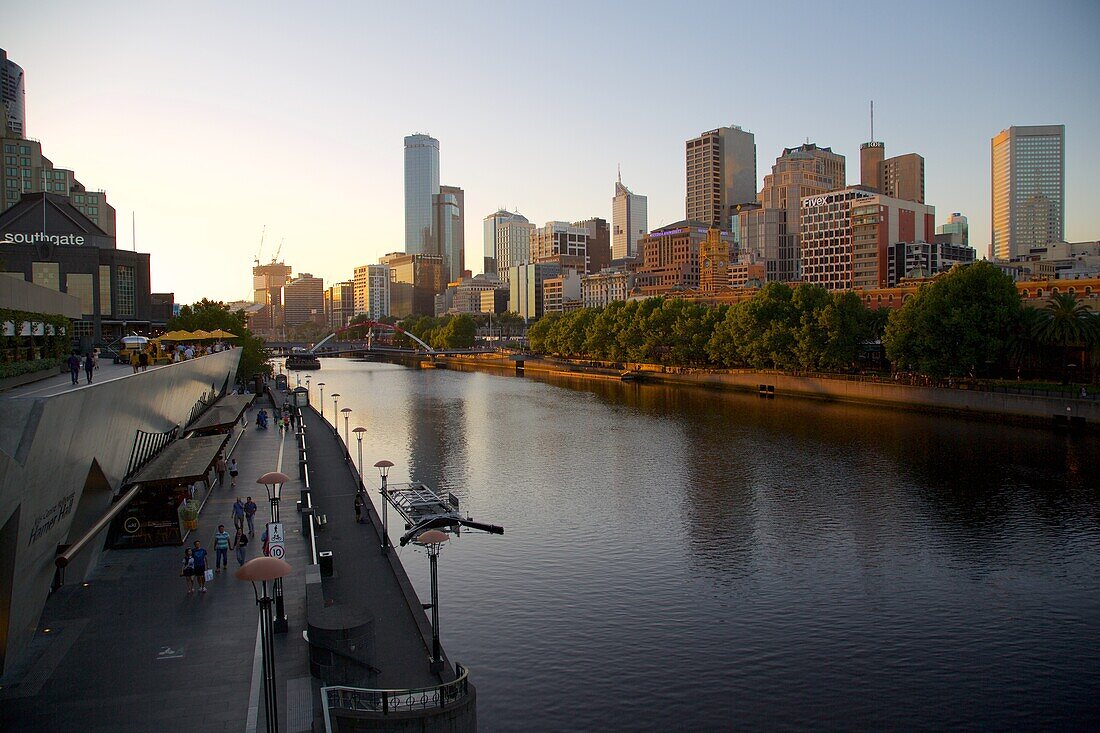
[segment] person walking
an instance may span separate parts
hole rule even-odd
[[[245,507],[241,498],[237,497],[232,508],[234,526],[236,530],[240,530],[243,528],[245,515]]]
[[[95,347],[92,352],[94,367],[95,371],[99,369],[99,360],[100,352],[99,347]]]
[[[136,350],[130,352],[129,358],[129,362],[131,366],[134,374],[138,373],[140,364],[139,356]]]
[[[92,384],[93,373],[95,368],[95,362],[92,353],[90,352],[86,354],[84,362],[84,367],[86,375],[87,384]]]
[[[254,536],[254,517],[258,508],[252,497],[248,496],[244,506],[246,519],[250,536]]]
[[[74,386],[78,384],[81,361],[77,351],[73,351],[67,361],[67,365],[69,366],[72,383]]]
[[[247,534],[242,529],[238,529],[236,535],[233,546],[236,552],[236,557],[239,566],[243,565],[245,561],[245,548],[249,541]]]
[[[214,545],[216,556],[216,567],[215,572],[219,573],[227,568],[227,556],[230,545],[230,537],[229,533],[225,531],[224,525],[219,525],[218,530],[214,536]]]
[[[150,359],[150,355],[147,350],[143,350],[139,354],[139,362],[140,370],[143,372],[147,371],[149,364]]]
[[[206,592],[205,578],[206,566],[207,550],[202,548],[199,540],[195,540],[193,544],[194,548],[192,554],[194,566],[194,575],[197,579],[199,592]]]
[[[231,485],[234,486],[236,485],[236,480],[239,472],[238,471],[237,464],[235,458],[231,458],[229,464],[229,471],[231,478]]]
[[[354,509],[357,523],[363,523],[362,512],[364,503],[362,493],[363,492],[357,490],[354,501]]]
[[[219,487],[224,487],[225,474],[227,469],[227,465],[224,454],[220,452],[219,453],[215,462],[215,468],[218,478]]]
[[[195,573],[193,552],[191,548],[186,548],[182,563],[180,574],[186,581],[188,595],[193,594],[194,590],[194,577]]]

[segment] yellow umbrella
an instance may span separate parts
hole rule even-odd
[[[189,332],[182,330],[175,330],[167,332],[160,337],[160,339],[170,341],[176,341],[185,340],[191,336]]]
[[[201,329],[197,329],[196,331],[192,332],[192,335],[195,340],[207,340],[217,338],[211,333]]]
[[[224,339],[233,339],[238,337],[237,335],[226,331],[219,328],[210,333],[214,338]]]

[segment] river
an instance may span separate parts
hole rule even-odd
[[[311,379],[314,400],[323,380],[326,417],[333,419],[332,392],[340,392],[339,408],[352,407],[350,427],[363,426],[367,485],[377,486],[376,460],[393,460],[390,484],[415,479],[454,493],[474,519],[506,526],[505,536],[467,533],[446,545],[439,560],[441,636],[449,657],[472,670],[482,731],[797,729],[1096,729],[1100,721],[1100,441],[1094,436],[857,406],[676,387],[500,376],[327,359]],[[423,600],[428,598],[428,559],[410,546],[400,556]]]

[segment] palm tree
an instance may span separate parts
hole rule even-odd
[[[1068,383],[1069,354],[1072,346],[1088,346],[1096,339],[1096,330],[1090,307],[1084,303],[1078,302],[1075,293],[1057,293],[1050,297],[1046,305],[1047,320],[1042,329],[1041,335],[1046,342],[1063,347],[1063,383]]]
[[[1035,307],[1023,306],[1020,311],[1018,322],[1010,337],[1007,347],[1007,353],[1010,363],[1017,368],[1017,375],[1024,368],[1031,370],[1037,366],[1041,367],[1043,343],[1041,335],[1049,319],[1048,313]]]

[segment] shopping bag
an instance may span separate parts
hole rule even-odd
[[[210,569],[206,569],[204,576],[207,583],[213,580],[215,575],[214,571]]]

